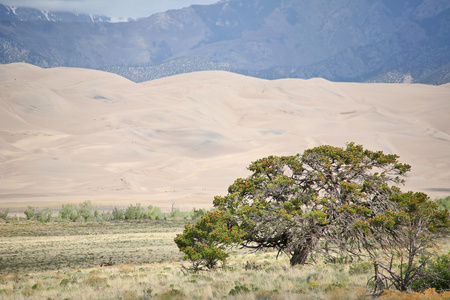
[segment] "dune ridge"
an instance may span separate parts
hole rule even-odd
[[[318,78],[307,80],[295,79],[263,80],[221,71],[208,71],[179,75],[137,84],[114,74],[86,69],[64,68],[45,69],[22,63],[0,65],[0,207],[25,207],[36,203],[59,206],[63,203],[89,200],[104,205],[153,204],[169,209],[173,204],[180,208],[211,207],[213,195],[223,195],[235,178],[248,176],[246,168],[251,161],[269,155],[292,155],[322,144],[345,146],[346,142],[353,141],[370,149],[399,154],[401,161],[412,165],[412,171],[403,190],[426,191],[432,198],[450,195],[450,90],[447,85],[337,83]]]

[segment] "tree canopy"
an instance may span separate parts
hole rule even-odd
[[[269,156],[252,162],[248,168],[252,173],[246,178],[238,178],[229,186],[227,195],[214,197],[215,211],[205,215],[199,223],[187,226],[184,233],[178,236],[176,240],[179,247],[194,262],[202,259],[201,253],[207,253],[206,249],[217,249],[217,245],[221,245],[220,251],[224,250],[223,245],[237,244],[243,247],[255,249],[274,248],[290,257],[290,265],[304,264],[312,254],[322,254],[328,258],[340,256],[365,256],[371,259],[375,267],[375,279],[383,278],[402,291],[420,277],[419,267],[424,266],[431,255],[428,247],[433,238],[447,232],[450,223],[448,210],[441,210],[423,193],[402,193],[398,185],[404,184],[404,177],[411,169],[410,165],[401,163],[397,155],[364,149],[362,145],[348,143],[345,147],[321,146],[306,150],[303,154],[288,156]],[[401,261],[400,270],[392,264],[393,258]],[[198,231],[202,231],[202,239],[192,234]],[[415,263],[419,255],[422,259],[422,265]],[[208,220],[206,233],[204,220]],[[227,258],[221,253],[220,260]],[[208,219],[211,213],[214,221]],[[177,241],[184,241],[182,245]]]
[[[305,263],[310,253],[317,250],[338,251],[349,249],[356,230],[365,224],[369,218],[396,206],[388,198],[399,191],[393,184],[402,184],[404,174],[410,170],[410,165],[399,163],[397,155],[366,150],[360,145],[349,143],[345,149],[326,145],[306,150],[302,155],[288,156],[270,156],[253,162],[248,169],[254,173],[244,179],[238,179],[229,187],[227,195],[215,197],[214,206],[220,210],[228,211],[232,216],[231,220],[245,232],[243,246],[257,249],[272,247],[288,255],[292,265]],[[318,248],[320,242],[325,242]]]

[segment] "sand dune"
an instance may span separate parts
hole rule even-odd
[[[116,75],[92,70],[68,68],[43,69],[30,65],[19,63],[0,66],[0,207],[24,208],[28,205],[60,205],[66,202],[91,200],[99,205],[125,205],[139,203],[170,207],[173,203],[180,208],[210,207],[214,195],[224,194],[234,179],[248,175],[246,168],[250,162],[266,155],[291,155],[321,144],[343,146],[349,141],[363,144],[366,148],[399,154],[401,160],[413,166],[405,189],[426,192],[432,197],[450,195],[450,90],[447,85],[439,86],[400,84],[373,84],[335,83],[320,79],[303,80],[289,79],[270,81],[252,78],[225,72],[214,71],[185,74],[137,84]]]

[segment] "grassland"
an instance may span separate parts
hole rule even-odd
[[[96,267],[106,263],[121,264],[127,264],[131,263],[138,264],[180,260],[181,255],[173,242],[175,235],[181,231],[185,222],[173,220],[169,222],[153,220],[144,222],[116,222],[66,223],[56,222],[44,223],[29,221],[4,221],[0,223],[0,234],[1,238],[0,245],[1,252],[0,263],[0,273],[9,273],[13,272],[20,273],[47,270],[71,269]]]
[[[334,264],[320,263],[313,265],[290,267],[287,258],[280,256],[277,260],[275,251],[251,253],[240,250],[234,250],[225,269],[207,272],[191,273],[185,271],[182,266],[186,264],[173,241],[176,234],[182,232],[185,221],[179,220],[162,221],[148,220],[147,221],[121,222],[66,223],[58,222],[43,223],[28,221],[0,221],[0,299],[218,299],[222,298],[243,299],[367,299],[365,287],[367,281],[372,275],[366,263]]]

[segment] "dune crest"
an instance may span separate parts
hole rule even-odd
[[[68,68],[43,69],[30,65],[19,63],[0,66],[0,207],[25,207],[37,202],[58,205],[68,202],[89,200],[110,205],[125,205],[139,203],[170,207],[173,203],[180,208],[210,207],[214,195],[223,195],[235,178],[248,176],[246,168],[250,162],[267,155],[292,155],[322,144],[344,146],[346,142],[353,141],[370,149],[399,154],[401,161],[413,165],[405,190],[423,191],[433,197],[450,195],[450,91],[447,85],[334,83],[321,79],[288,79],[268,81],[220,71],[190,73],[137,84],[113,74],[91,70]]]

